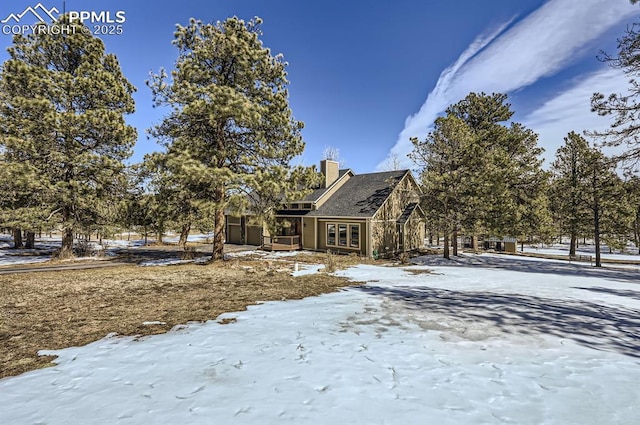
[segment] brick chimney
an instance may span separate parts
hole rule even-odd
[[[331,160],[320,160],[320,172],[325,176],[323,188],[327,188],[337,180],[339,176],[339,163],[335,161]]]

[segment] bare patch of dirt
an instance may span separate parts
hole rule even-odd
[[[36,356],[39,350],[80,346],[102,338],[110,333],[125,335],[146,335],[163,333],[178,325],[193,321],[213,320],[222,313],[243,310],[259,301],[298,299],[334,291],[342,287],[353,284],[345,279],[322,273],[297,277],[265,267],[265,262],[252,260],[224,262],[211,265],[187,265],[146,268],[127,266],[99,269],[0,275],[0,378],[14,375],[50,365],[52,358]],[[233,324],[233,319],[223,319],[222,323]]]
[[[429,274],[434,274],[432,270],[426,269],[405,269],[405,271],[414,275]]]

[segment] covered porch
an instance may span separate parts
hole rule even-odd
[[[290,251],[297,250],[301,249],[301,238],[298,234],[294,236],[264,236],[263,238],[262,249],[269,251]]]
[[[279,227],[278,234],[274,235],[267,235],[263,236],[262,241],[261,248],[268,251],[290,251],[302,249],[302,238],[301,234],[302,228],[302,224],[301,217],[279,217],[278,220]]]

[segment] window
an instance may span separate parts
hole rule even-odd
[[[360,226],[358,225],[351,225],[349,226],[350,230],[350,237],[349,246],[353,248],[359,248],[359,232]]]
[[[327,246],[343,247],[348,248],[353,248],[357,249],[360,248],[360,224],[342,223],[327,223],[326,243]]]
[[[341,246],[347,246],[347,225],[345,224],[340,224],[338,227],[339,238],[338,239],[338,245]]]
[[[304,209],[306,209],[311,210],[312,208],[312,204],[310,203],[304,203],[302,207]]]
[[[336,244],[336,225],[334,224],[328,224],[327,227],[327,245],[330,245],[335,246]]]
[[[291,204],[291,209],[299,209],[299,205],[298,203],[295,203]]]

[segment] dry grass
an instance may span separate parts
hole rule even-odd
[[[174,326],[192,321],[214,320],[220,313],[242,310],[258,301],[297,299],[333,291],[350,283],[344,279],[324,274],[293,277],[287,273],[267,269],[264,262],[248,262],[232,261],[214,265],[203,266],[191,265],[145,268],[130,266],[101,269],[0,275],[0,378],[15,375],[49,365],[51,358],[37,356],[37,351],[43,349],[56,349],[87,344],[113,332],[123,335],[146,335],[166,332]],[[142,322],[163,322],[167,324],[146,326]]]
[[[353,254],[343,254],[332,252],[325,253],[321,252],[314,252],[304,251],[299,253],[294,257],[288,257],[288,259],[307,263],[318,264],[327,264],[330,260],[337,271],[338,270],[361,264],[385,264],[389,262],[382,260],[374,260],[370,258],[360,256]]]

